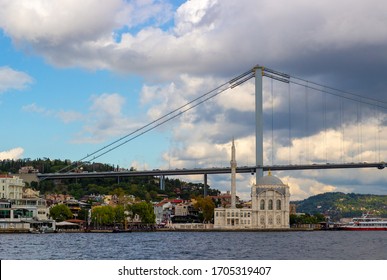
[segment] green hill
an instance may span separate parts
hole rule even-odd
[[[159,178],[151,176],[145,176],[141,177],[128,177],[120,178],[119,181],[115,178],[93,178],[73,179],[51,180],[44,180],[39,183],[34,181],[25,185],[39,191],[41,195],[54,193],[61,194],[68,194],[73,196],[77,199],[81,199],[86,198],[90,195],[109,194],[118,194],[132,195],[142,200],[151,201],[161,201],[164,197],[175,198],[179,198],[187,200],[197,196],[203,195],[204,189],[204,184],[186,182],[179,179],[169,178],[165,178],[165,190],[160,190]],[[17,174],[22,167],[30,166],[42,173],[52,173],[72,170],[72,172],[97,172],[121,170],[118,166],[93,162],[73,162],[66,160],[43,158],[34,160],[28,159],[6,160],[0,160],[0,173],[10,174]],[[216,196],[221,192],[216,189],[212,189],[207,183],[207,194]],[[129,171],[134,171],[133,166]]]
[[[299,213],[307,213],[311,214],[320,213],[328,215],[334,220],[346,217],[356,217],[368,212],[381,217],[387,217],[387,195],[357,194],[351,193],[347,194],[339,192],[331,192],[313,196],[301,201],[294,201],[290,203],[297,205],[295,210]]]

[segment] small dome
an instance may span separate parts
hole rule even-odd
[[[284,185],[282,181],[277,177],[269,174],[269,175],[264,176],[258,179],[258,182],[257,180],[256,185]]]

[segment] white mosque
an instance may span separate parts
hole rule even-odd
[[[284,184],[279,178],[269,174],[258,179],[256,183],[251,189],[251,208],[236,208],[236,169],[237,165],[235,155],[235,145],[233,139],[232,143],[231,163],[231,206],[228,208],[221,207],[214,210],[214,229],[280,229],[289,228],[289,205],[290,197],[289,186]]]

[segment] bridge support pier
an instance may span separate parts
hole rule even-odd
[[[203,190],[204,188],[204,193],[203,194],[205,198],[207,195],[207,174],[203,174],[204,176],[204,186]]]
[[[161,175],[160,178],[160,190],[165,190],[165,175]]]

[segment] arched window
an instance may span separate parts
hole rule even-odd
[[[273,200],[270,199],[268,202],[268,210],[273,210]]]
[[[276,210],[281,210],[281,201],[279,198],[276,202]]]
[[[265,200],[263,199],[261,199],[260,204],[260,210],[265,210]]]

